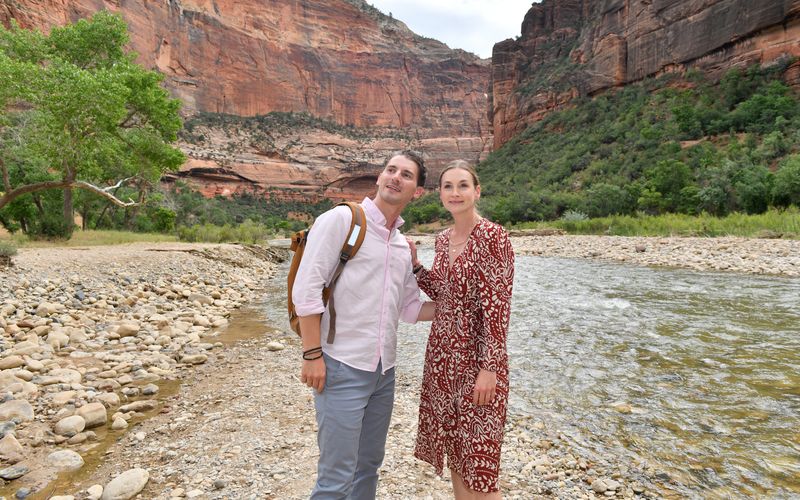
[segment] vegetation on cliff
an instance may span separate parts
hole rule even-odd
[[[600,218],[613,215],[706,214],[721,216],[737,212],[760,215],[772,207],[782,208],[800,204],[800,98],[781,79],[789,61],[768,68],[752,67],[745,71],[732,70],[717,84],[710,84],[697,72],[684,78],[669,76],[632,85],[600,97],[580,99],[571,109],[553,113],[495,151],[478,168],[483,183],[483,212],[503,224],[559,219],[569,212]],[[425,206],[437,202],[430,197],[409,209],[416,222],[425,222],[436,211]]]
[[[176,140],[181,121],[178,112],[180,101],[171,98],[161,86],[162,76],[134,63],[135,55],[123,49],[129,40],[126,25],[119,16],[100,11],[90,19],[52,29],[47,36],[38,31],[24,30],[13,24],[9,30],[0,25],[0,170],[3,182],[0,194],[0,222],[10,231],[20,230],[31,235],[69,237],[73,229],[73,211],[76,206],[85,220],[108,212],[111,205],[131,207],[126,212],[130,221],[138,216],[139,207],[165,171],[176,169],[185,159],[182,152],[169,144]]]
[[[319,130],[351,139],[363,141],[386,137],[407,140],[411,140],[407,131],[390,127],[380,128],[367,128],[344,125],[322,118],[313,116],[306,112],[276,112],[248,117],[219,113],[201,112],[187,120],[180,134],[180,138],[191,144],[202,144],[206,139],[202,130],[218,129],[230,135],[243,130],[249,132],[245,134],[252,143],[266,149],[275,149],[274,136],[291,132],[296,133],[306,130]]]

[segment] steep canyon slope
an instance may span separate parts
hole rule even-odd
[[[216,185],[220,173],[234,191],[251,187],[288,189],[293,192],[321,195],[327,185],[343,186],[342,197],[359,197],[379,172],[379,158],[390,150],[410,146],[424,149],[434,168],[455,157],[476,161],[492,146],[487,116],[489,61],[412,33],[403,23],[386,16],[362,0],[29,0],[0,0],[0,21],[7,25],[12,18],[23,26],[45,29],[84,18],[104,8],[121,14],[130,27],[131,48],[139,54],[139,63],[165,74],[165,86],[185,103],[184,112],[188,115],[204,112],[248,117],[275,112],[305,113],[343,126],[376,131],[375,137],[386,137],[388,129],[398,140],[373,142],[352,150],[346,134],[304,130],[281,135],[301,154],[286,155],[284,150],[265,150],[245,141],[243,151],[232,146],[236,141],[224,141],[225,152],[194,154],[215,144],[183,145],[191,159],[182,170],[187,178],[199,179],[206,192],[231,192]],[[221,131],[211,132],[208,137],[219,136]]]
[[[520,38],[497,43],[493,50],[490,112],[494,135],[494,146],[498,147],[552,110],[565,106],[576,97],[594,95],[602,91],[666,73],[697,69],[715,80],[731,68],[770,63],[779,59],[800,56],[800,0],[545,0],[531,7],[524,19]]]

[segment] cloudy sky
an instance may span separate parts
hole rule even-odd
[[[415,33],[442,41],[452,48],[460,48],[474,53],[484,58],[490,57],[493,45],[497,42],[520,35],[520,29],[525,14],[532,4],[534,0],[366,0],[384,13],[402,21]]]

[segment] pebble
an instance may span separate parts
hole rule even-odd
[[[21,477],[29,472],[30,470],[27,466],[21,465],[15,465],[0,470],[0,478],[9,481]]]
[[[47,462],[55,468],[61,471],[72,471],[80,469],[84,464],[83,458],[76,452],[72,450],[60,450],[53,452],[47,456]]]
[[[22,487],[16,491],[14,497],[18,500],[22,500],[26,498],[32,493],[31,489],[26,487]]]
[[[105,425],[107,421],[107,412],[105,406],[100,402],[93,403],[90,403],[80,407],[76,412],[76,414],[84,419],[85,423],[85,428],[91,428]]]
[[[24,449],[20,444],[13,433],[7,433],[0,441],[0,458],[4,461],[10,464],[15,464],[25,459],[26,454]]]
[[[85,427],[86,422],[84,418],[78,415],[74,415],[62,419],[57,422],[54,428],[54,432],[60,436],[71,437],[82,431]]]
[[[102,493],[101,500],[127,500],[135,496],[143,490],[149,479],[149,472],[141,468],[134,468],[126,471],[120,474],[107,484]]]
[[[267,349],[270,351],[281,351],[285,349],[285,345],[283,343],[276,341],[272,341],[267,344]]]
[[[6,421],[14,419],[24,422],[31,422],[34,418],[34,411],[32,406],[28,401],[20,400],[10,400],[0,405],[0,421]]]
[[[101,497],[104,489],[102,485],[98,484],[92,486],[87,489],[86,494],[88,500],[99,500]]]

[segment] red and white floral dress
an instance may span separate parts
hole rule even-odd
[[[422,386],[415,456],[433,465],[441,476],[446,455],[448,467],[460,475],[471,490],[482,492],[497,492],[501,450],[508,398],[508,369],[506,339],[509,321],[514,269],[514,254],[506,231],[500,226],[481,218],[474,228],[464,249],[451,266],[448,257],[450,230],[443,231],[436,237],[434,262],[430,271],[419,271],[418,280],[420,288],[437,303],[427,347]],[[472,403],[474,385],[480,368],[497,373],[497,392],[492,404],[479,406]]]

